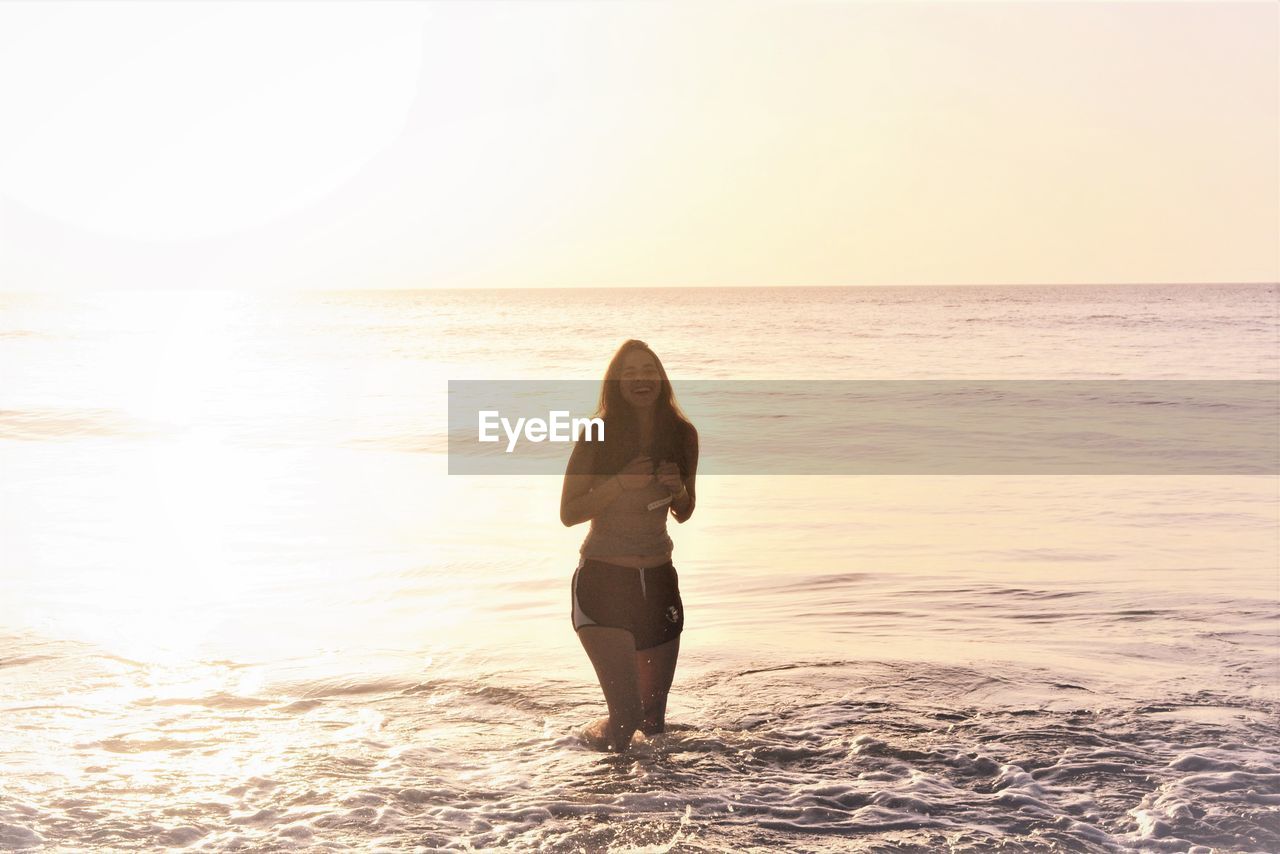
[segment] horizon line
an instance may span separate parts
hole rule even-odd
[[[1009,283],[921,283],[911,284],[879,283],[873,284],[761,285],[575,285],[476,286],[328,287],[319,288],[262,286],[246,287],[208,287],[184,288],[180,286],[167,288],[147,287],[74,287],[30,289],[0,287],[0,294],[84,294],[88,293],[250,291],[285,293],[436,291],[578,291],[605,290],[628,291],[673,290],[793,289],[797,290],[867,288],[974,288],[978,287],[1039,288],[1055,287],[1082,288],[1135,287],[1195,287],[1218,286],[1269,287],[1280,286],[1279,281],[1131,282],[1082,282],[1060,283],[1029,282]]]

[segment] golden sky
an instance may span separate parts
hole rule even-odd
[[[67,3],[0,3],[0,289],[106,287],[342,288],[1280,281],[1280,4],[1268,2],[534,3]]]

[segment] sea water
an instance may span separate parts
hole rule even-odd
[[[449,380],[597,380],[622,340],[641,337],[661,356],[679,396],[682,380],[1280,380],[1280,290],[1275,286],[1212,285],[340,292],[134,292],[0,295],[0,848],[44,850],[370,850],[735,851],[755,846],[803,851],[1271,851],[1280,849],[1280,521],[1280,479],[1265,475],[1058,474],[700,475],[694,518],[671,528],[687,619],[667,715],[670,730],[619,756],[589,751],[576,731],[606,710],[596,677],[570,625],[569,583],[585,528],[559,524],[559,475],[449,475],[444,414]],[[704,452],[752,437],[702,430]]]

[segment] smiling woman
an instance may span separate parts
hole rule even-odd
[[[671,560],[673,543],[665,528],[668,512],[681,524],[694,513],[698,447],[697,432],[678,406],[660,359],[645,342],[632,338],[622,344],[607,367],[600,395],[599,414],[612,429],[608,444],[577,442],[568,462],[561,495],[561,521],[567,526],[590,520],[590,530],[580,549],[581,559],[571,581],[572,624],[596,672],[608,707],[608,715],[591,722],[581,731],[585,741],[595,748],[626,752],[636,731],[652,737],[666,732],[666,709],[684,627],[684,612],[676,569]]]
[[[323,4],[303,9],[287,4],[182,4],[174,6],[104,4],[6,10],[8,37],[0,41],[0,78],[41,80],[40,87],[0,87],[0,111],[6,115],[6,156],[0,158],[0,183],[8,197],[42,214],[94,231],[143,240],[204,238],[253,228],[298,210],[339,188],[400,135],[415,95],[421,55],[420,21],[425,12],[415,4]]]

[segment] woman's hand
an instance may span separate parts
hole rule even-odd
[[[679,495],[685,491],[685,485],[680,475],[680,469],[675,462],[665,461],[657,467],[656,476],[658,483],[668,490],[673,497]]]
[[[617,476],[623,488],[628,490],[639,489],[648,485],[653,479],[653,464],[651,458],[647,456],[635,458],[623,468]]]

